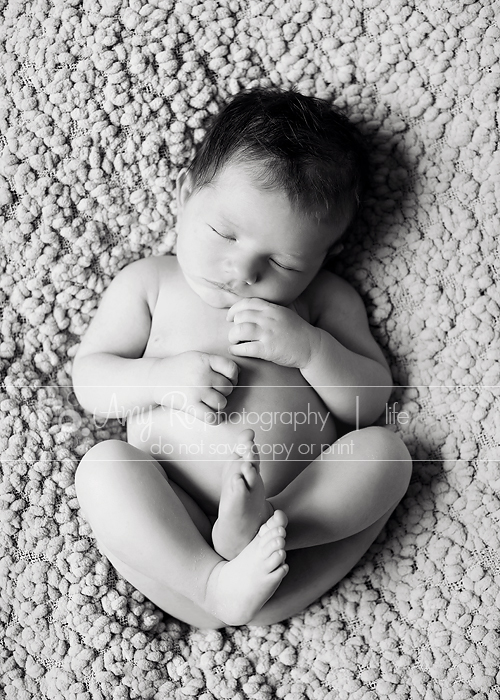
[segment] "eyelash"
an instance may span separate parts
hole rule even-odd
[[[214,232],[222,238],[226,240],[234,241],[236,240],[235,238],[230,236],[226,236],[222,234],[215,229],[214,229],[211,227]]]
[[[233,237],[224,235],[212,227],[210,227],[217,235],[226,240],[231,241],[235,241],[237,240]],[[271,257],[270,261],[274,263],[275,265],[281,269],[288,271],[298,272],[297,270],[283,266],[273,259]]]
[[[295,269],[286,267],[278,263],[278,262],[271,258],[270,260],[276,265],[280,268],[287,271],[291,271],[298,272]]]

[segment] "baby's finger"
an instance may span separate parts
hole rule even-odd
[[[227,405],[227,401],[226,397],[219,392],[214,389],[207,389],[203,394],[202,398],[202,402],[207,406],[217,411],[222,410]]]
[[[243,342],[259,340],[261,331],[257,324],[249,322],[242,323],[237,323],[233,325],[228,334],[228,339],[230,343],[235,344]]]
[[[226,318],[227,321],[233,321],[235,314],[241,311],[253,309],[258,311],[270,306],[276,306],[270,302],[264,300],[257,297],[252,297],[250,298],[241,299],[232,306],[228,310]]]
[[[248,322],[253,323],[260,323],[264,321],[266,317],[265,317],[262,312],[264,310],[247,309],[236,311],[233,317],[233,323],[235,324]]]
[[[250,342],[242,342],[229,346],[229,351],[233,354],[238,356],[247,357],[251,357],[265,359],[265,349],[263,343],[260,341],[254,341]]]
[[[235,385],[238,379],[239,367],[234,361],[219,355],[210,355],[209,360],[211,368],[216,372],[225,376]]]
[[[224,396],[229,396],[232,392],[235,386],[225,376],[214,372],[211,382],[212,386],[215,391],[220,392]]]
[[[222,418],[217,411],[212,410],[202,402],[200,402],[194,405],[189,405],[185,410],[186,413],[193,416],[197,419],[211,425],[217,425],[222,422]]]

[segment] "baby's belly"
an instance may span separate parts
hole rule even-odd
[[[217,425],[204,422],[184,412],[162,407],[151,408],[129,418],[127,429],[130,443],[154,456],[165,468],[168,475],[191,495],[207,513],[216,514],[220,496],[223,470],[238,444],[238,435],[247,427],[255,431],[255,442],[260,455],[261,471],[268,497],[277,494],[305,468],[328,445],[336,440],[336,430],[334,420],[314,390],[307,384],[298,370],[278,366],[264,361],[238,358],[241,368],[238,385],[233,391],[223,412],[224,421]]]

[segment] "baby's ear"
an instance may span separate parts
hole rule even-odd
[[[191,174],[187,168],[182,168],[178,175],[176,182],[176,195],[178,211],[180,211],[191,194],[193,190],[193,186]]]
[[[325,257],[324,265],[332,261],[332,259],[342,252],[344,248],[344,244],[342,242],[338,241],[331,246],[328,251]]]
[[[339,254],[343,251],[345,245],[341,242],[336,242],[329,251],[328,253],[328,257],[333,257]]]
[[[327,268],[329,264],[331,264],[337,255],[341,253],[344,248],[344,243],[338,242],[331,246],[326,255],[322,264],[322,268]]]

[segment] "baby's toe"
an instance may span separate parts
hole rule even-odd
[[[242,474],[241,473],[237,473],[232,475],[230,483],[231,487],[232,495],[236,497],[246,497],[247,493],[247,486]]]
[[[263,523],[259,529],[258,534],[259,537],[264,537],[266,534],[270,529],[268,522]]]
[[[278,527],[286,528],[286,526],[288,523],[288,519],[285,513],[280,510],[276,510],[270,518],[263,525],[259,534],[263,534],[269,530]]]
[[[284,563],[286,558],[286,554],[285,550],[281,549],[274,552],[268,557],[266,561],[266,565],[269,571],[273,571]]]
[[[249,487],[252,488],[255,484],[257,480],[257,472],[253,464],[249,462],[244,462],[241,466],[241,471]]]
[[[286,535],[286,529],[279,527],[281,528],[268,528],[265,532],[261,533],[259,530],[260,539],[259,537],[259,544],[261,548],[267,548],[269,544],[277,539],[283,540],[284,542]]]
[[[286,527],[288,523],[288,518],[284,512],[280,510],[276,510],[272,517],[272,525],[276,527]]]
[[[263,523],[258,532],[259,536],[263,537],[271,530],[275,529],[277,527],[285,527],[288,521],[285,515],[282,511],[275,511],[273,515],[269,517],[267,521]],[[281,516],[275,517],[277,513],[284,515],[284,521]]]
[[[266,527],[267,529],[258,532],[261,536],[261,544],[265,544],[274,537],[278,537],[285,538],[286,536],[286,529],[281,526],[277,528],[273,527],[269,527],[266,522],[262,527]]]
[[[237,440],[239,447],[243,445],[247,446],[248,445],[252,446],[254,444],[255,432],[251,429],[246,429],[239,433]]]
[[[261,550],[263,555],[269,557],[275,552],[280,550],[284,550],[285,544],[285,538],[278,536],[279,537],[273,536],[273,537],[264,542],[261,546]]]

